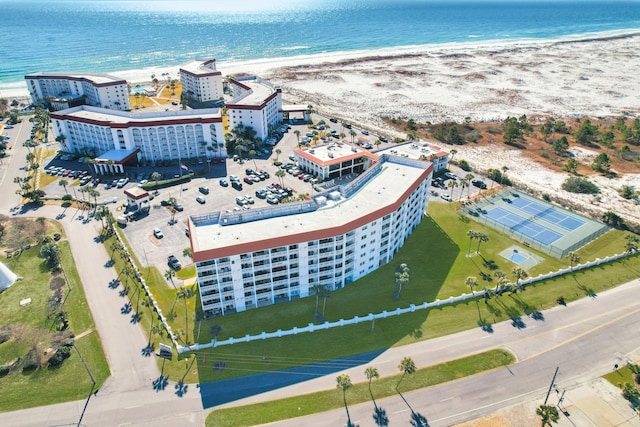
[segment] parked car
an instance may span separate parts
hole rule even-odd
[[[182,205],[180,203],[176,202],[173,204],[173,208],[177,211],[182,212],[184,209]]]
[[[198,188],[199,192],[206,195],[209,194],[209,188],[205,186],[202,186]]]
[[[231,175],[230,174],[229,179],[231,182],[238,181],[239,181],[239,177],[235,175]]]
[[[335,118],[330,118],[329,120],[331,121],[329,122],[336,123],[339,121]]]
[[[254,183],[253,179],[249,176],[245,176],[243,179],[244,182],[250,185],[252,185]]]
[[[162,232],[159,228],[154,228],[153,231],[153,235],[158,239],[160,239],[164,237],[163,233]]]
[[[248,175],[255,175],[256,173],[253,169],[249,168],[245,169],[245,174]]]
[[[447,201],[451,201],[451,197],[448,193],[444,193],[440,196],[443,200]]]
[[[169,267],[175,270],[179,270],[181,269],[181,265],[179,261],[174,255],[170,255],[167,259]]]
[[[451,172],[445,172],[444,175],[447,179],[450,179],[457,180],[458,176]]]
[[[369,135],[369,132],[367,130],[363,130],[360,132],[364,135]]]
[[[261,190],[257,190],[255,193],[256,197],[260,198],[261,199],[265,199],[267,196],[267,191],[263,189]]]
[[[224,187],[228,187],[229,184],[227,180],[223,179],[220,179],[219,182],[220,186]]]
[[[238,181],[232,181],[232,184],[231,184],[233,188],[239,191],[242,191],[243,187],[242,183],[241,183]]]
[[[480,180],[472,180],[472,184],[476,187],[480,188],[481,189],[486,189],[487,187],[486,183],[484,181]]]

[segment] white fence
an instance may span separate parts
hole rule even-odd
[[[466,300],[484,296],[484,290],[470,294],[463,294],[457,297],[450,297],[445,300],[438,299],[430,303],[425,302],[419,305],[412,304],[406,308],[399,308],[392,310],[360,317],[356,316],[347,320],[343,319],[333,322],[325,322],[321,324],[310,323],[305,327],[296,327],[286,330],[278,330],[274,332],[265,332],[255,335],[247,335],[239,338],[231,337],[225,340],[218,341],[214,339],[208,343],[201,344],[197,343],[189,347],[176,346],[178,353],[241,343],[300,334],[323,330],[366,322],[371,322],[377,319],[381,319],[436,307],[455,303]],[[572,268],[561,269],[555,272],[551,272],[520,281],[519,286],[523,287],[529,284],[581,270],[589,268],[626,257],[636,252],[613,255],[604,259],[597,259],[593,261],[577,265]],[[175,345],[177,341],[173,340]]]
[[[123,250],[127,253],[128,257],[127,258],[131,267],[133,268],[136,277],[141,284],[146,294],[152,302],[153,307],[166,330],[174,346],[178,349],[180,354],[180,348],[183,348],[178,343],[176,338],[173,333],[171,328],[157,303],[152,294],[142,275],[133,261],[125,244],[119,233],[116,230],[115,234]]]

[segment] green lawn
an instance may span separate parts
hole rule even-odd
[[[8,364],[23,356],[32,345],[37,345],[39,350],[45,351],[49,338],[51,323],[47,318],[48,310],[48,303],[51,293],[49,286],[50,273],[44,262],[38,255],[41,247],[37,246],[23,252],[20,256],[4,260],[5,264],[19,276],[24,278],[0,295],[0,325],[20,325],[19,339],[14,338],[0,345],[0,364]],[[72,351],[71,355],[60,368],[55,369],[44,367],[29,373],[23,373],[19,368],[4,377],[0,377],[0,388],[2,392],[2,400],[0,410],[7,411],[52,404],[66,401],[86,398],[91,388],[91,382],[76,352]],[[69,312],[70,329],[76,336],[95,327],[71,253],[68,242],[63,240],[58,242],[61,252],[62,263],[71,286],[71,291],[66,292],[65,311]],[[99,387],[109,375],[109,369],[103,352],[98,334],[94,331],[74,342],[82,355]],[[19,301],[31,297],[31,304],[21,308]]]
[[[223,427],[230,426],[238,427],[269,423],[285,419],[293,418],[344,407],[343,392],[337,388],[269,402],[217,410],[210,413],[205,421],[207,426]],[[515,362],[515,357],[509,352],[497,349],[464,358],[433,366],[419,369],[413,374],[405,376],[401,383],[400,391],[404,393],[414,390],[439,384],[505,366]],[[396,387],[402,375],[400,374],[372,380],[371,392],[376,400],[397,394]],[[351,406],[371,400],[368,382],[355,383],[346,392],[347,404]],[[374,407],[371,402],[373,414]]]
[[[486,304],[480,299],[377,321],[374,325],[367,323],[323,331],[197,351],[197,364],[191,368],[192,353],[165,365],[165,373],[177,380],[187,374],[187,381],[196,380],[193,368],[197,368],[198,380],[204,382],[278,369],[406,344],[526,315],[553,306],[557,297],[563,296],[567,302],[598,292],[638,277],[640,270],[640,256],[529,286],[526,292],[492,299]],[[491,274],[498,268],[512,278],[513,264],[497,254],[514,241],[485,226],[458,214],[450,204],[431,203],[429,214],[409,238],[391,263],[336,292],[326,302],[325,317],[331,321],[374,313],[471,292],[463,283],[467,276],[476,276],[480,283],[479,288],[496,286]],[[202,343],[211,342],[210,327],[217,324],[221,329],[218,339],[305,326],[314,322],[316,299],[311,297],[195,323],[193,315],[200,302],[197,296],[188,300],[189,324],[189,338],[197,336]],[[156,269],[142,271],[164,314],[175,311],[176,316],[170,323],[175,331],[185,330],[184,305],[182,300],[176,302],[175,293]],[[624,232],[611,231],[579,251],[583,261],[622,251],[624,247]],[[399,301],[393,301],[395,268],[404,261],[411,267],[411,281],[403,290]],[[486,233],[490,240],[480,246],[481,255],[466,257],[470,242],[466,234],[471,229]],[[545,261],[528,273],[536,275],[568,266],[567,260],[560,260],[537,252]],[[225,371],[213,371],[210,366],[217,360],[228,362]],[[265,367],[262,356],[269,356],[269,366]],[[142,325],[148,330],[150,323],[147,319]],[[319,311],[323,310],[323,300],[319,299]],[[481,272],[487,273],[487,280],[481,279]],[[471,249],[472,254],[478,245],[475,241]]]
[[[603,378],[610,382],[613,385],[622,389],[621,385],[624,385],[626,383],[635,384],[631,370],[627,366],[623,366],[623,367],[617,370],[603,376]]]

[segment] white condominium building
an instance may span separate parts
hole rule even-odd
[[[369,164],[377,159],[378,156],[355,145],[343,142],[335,142],[326,144],[295,150],[296,158],[299,168],[315,176],[319,176],[326,180],[332,179],[351,174],[357,174],[368,168]]]
[[[179,70],[179,74],[182,87],[182,93],[197,102],[204,102],[217,101],[223,98],[223,89],[222,76],[221,72],[216,70],[216,59],[204,61],[194,60],[182,65]]]
[[[49,103],[54,110],[60,110],[82,105],[87,105],[125,111],[130,110],[130,105],[127,81],[107,74],[81,73],[40,73],[25,75],[27,86],[34,104],[42,102]]]
[[[123,112],[87,106],[80,106],[74,108],[52,113],[51,117],[55,135],[63,137],[62,146],[64,151],[76,152],[95,157],[111,150],[139,150],[139,160],[154,161],[168,161],[204,160],[214,157],[226,157],[220,109],[184,110],[142,113]]]
[[[233,98],[226,106],[230,129],[234,129],[239,125],[246,127],[252,127],[256,132],[256,136],[264,141],[268,138],[269,132],[277,126],[282,120],[282,100],[281,89],[270,83],[255,77],[233,79],[228,82]]]
[[[188,223],[194,260],[196,267],[203,311],[209,315],[217,316],[308,296],[316,284],[338,290],[389,262],[422,219],[427,207],[428,191],[433,169],[432,163],[384,155],[348,185],[335,187],[304,202],[286,204],[260,209],[228,213],[216,212],[208,215],[192,216]]]

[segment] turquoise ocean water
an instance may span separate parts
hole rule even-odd
[[[571,36],[591,36],[595,33],[640,31],[640,1],[502,0],[487,1],[475,0],[326,0],[162,1],[0,0],[3,41],[0,51],[0,91],[25,87],[23,75],[40,71],[78,71],[107,72],[143,70],[150,67],[174,67],[190,59],[215,57],[220,62],[230,62],[404,46],[529,39],[553,39]]]

